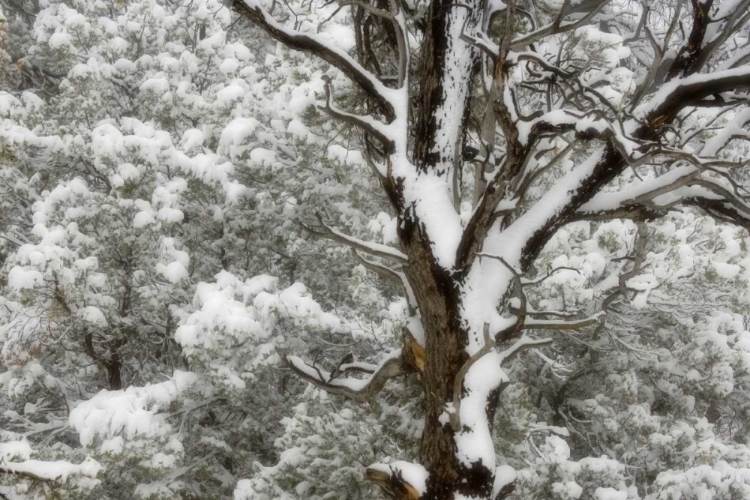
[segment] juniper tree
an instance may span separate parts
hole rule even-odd
[[[345,99],[328,78],[317,109],[359,132],[361,149],[397,217],[398,246],[371,243],[345,234],[321,213],[308,227],[311,233],[352,246],[364,265],[402,284],[413,314],[403,333],[401,348],[384,354],[378,366],[343,362],[332,372],[292,355],[288,363],[302,378],[330,392],[362,401],[370,400],[392,378],[416,372],[421,382],[425,415],[418,463],[397,462],[370,466],[366,475],[399,499],[504,499],[513,488],[513,472],[496,464],[492,423],[500,395],[509,383],[507,368],[518,353],[565,338],[557,332],[605,325],[608,307],[631,298],[631,279],[639,274],[643,251],[623,271],[598,313],[571,318],[554,311],[534,310],[527,301],[527,288],[554,272],[534,265],[546,242],[572,222],[632,219],[641,228],[672,210],[690,207],[725,222],[747,227],[750,208],[744,200],[745,159],[730,144],[747,137],[750,60],[746,23],[750,18],[750,1],[695,0],[691,2],[470,0],[417,2],[352,0],[338,2],[339,9],[348,9],[355,47],[350,53],[323,37],[293,11],[295,23],[278,21],[277,16],[292,18],[277,2],[235,0],[234,9],[286,46],[324,60],[347,77],[359,99]]]

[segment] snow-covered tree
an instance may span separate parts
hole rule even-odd
[[[384,356],[364,380],[345,375],[341,364],[332,372],[295,356],[288,359],[297,374],[327,391],[369,401],[392,377],[417,372],[423,387],[425,416],[418,461],[372,465],[365,474],[400,499],[502,499],[513,489],[514,475],[506,465],[498,465],[492,436],[494,416],[517,355],[558,341],[571,343],[565,332],[586,328],[613,333],[608,312],[619,303],[645,305],[668,277],[643,271],[647,222],[663,217],[671,210],[695,209],[720,221],[746,226],[750,209],[745,202],[743,148],[732,145],[747,137],[748,34],[749,4],[743,1],[644,2],[608,1],[525,2],[521,1],[338,2],[339,10],[348,12],[348,34],[331,37],[324,27],[329,20],[313,9],[254,0],[236,0],[234,9],[286,46],[318,57],[338,69],[358,97],[352,100],[339,77],[327,77],[317,109],[357,131],[363,155],[379,180],[398,222],[395,246],[367,242],[337,229],[337,222],[320,213],[313,234],[335,240],[379,261],[368,264],[403,284],[413,314],[402,337],[402,345]],[[546,245],[572,222],[629,219],[639,228],[634,253],[604,281],[608,295],[596,311],[535,308],[528,287],[567,266],[545,268],[538,260]],[[548,455],[568,460],[567,445],[548,438]],[[621,498],[611,483],[594,492],[595,498]],[[623,471],[616,466],[612,472],[622,484]],[[581,490],[573,488],[566,495],[577,499]],[[617,388],[627,380],[611,378]],[[608,465],[592,464],[593,472]],[[719,274],[733,272],[719,265]]]
[[[342,190],[336,173],[347,166],[366,173],[369,168],[339,144],[330,144],[330,125],[301,117],[310,89],[305,76],[320,70],[314,65],[300,66],[286,53],[264,56],[269,40],[250,30],[255,39],[243,42],[232,29],[231,11],[217,2],[131,2],[110,4],[95,2],[43,2],[35,6],[28,26],[19,2],[12,4],[2,32],[14,60],[0,96],[0,284],[2,357],[0,425],[6,430],[10,464],[0,479],[0,494],[29,498],[58,495],[65,484],[73,498],[120,498],[231,497],[236,481],[276,461],[280,451],[273,445],[303,388],[278,367],[285,351],[319,351],[355,331],[370,345],[380,344],[403,314],[399,306],[393,310],[361,268],[341,283],[328,280],[329,273],[348,273],[357,261],[348,251],[331,251],[293,222],[312,205],[331,204],[334,213],[343,213],[358,231],[369,231],[363,211],[373,200],[355,201],[371,188],[367,175],[342,174],[354,181]],[[23,64],[62,74],[54,88],[25,86],[16,72]],[[301,280],[323,293],[324,302],[337,301],[344,321],[314,301]],[[328,165],[310,167],[310,151],[329,155]],[[37,473],[49,463],[60,464],[60,474]],[[26,468],[38,477],[12,473]]]

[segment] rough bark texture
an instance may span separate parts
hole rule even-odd
[[[459,315],[461,305],[457,280],[434,262],[429,243],[420,234],[416,234],[408,248],[409,264],[407,275],[414,289],[420,310],[426,338],[426,361],[422,381],[425,397],[425,424],[420,449],[420,461],[430,473],[425,500],[452,500],[456,491],[468,496],[473,495],[485,498],[492,491],[492,472],[481,464],[475,464],[469,468],[462,466],[456,457],[455,434],[449,423],[440,423],[439,418],[444,412],[446,404],[452,401],[454,380],[468,357],[465,350],[468,332],[462,328]]]
[[[440,268],[432,253],[431,242],[424,234],[418,221],[412,221],[401,234],[410,263],[406,274],[415,292],[426,337],[426,362],[422,381],[425,397],[425,426],[420,447],[420,462],[430,472],[425,500],[452,500],[455,493],[486,498],[492,490],[492,472],[480,463],[468,468],[459,463],[456,455],[455,432],[450,425],[439,421],[448,403],[452,401],[454,380],[468,357],[465,350],[468,333],[461,324],[459,286],[461,279],[459,272]],[[462,136],[453,144],[442,144],[446,139],[436,113],[444,104],[445,84],[451,68],[446,65],[446,53],[451,45],[459,40],[448,40],[452,11],[460,7],[448,0],[432,3],[428,14],[420,68],[418,121],[415,125],[414,160],[417,168],[425,172],[449,164],[454,173],[460,171]],[[461,119],[464,125],[468,117],[468,99],[471,94],[471,74],[455,75],[463,79],[468,89]],[[450,150],[452,146],[456,148],[453,157],[441,156],[440,151]]]
[[[425,426],[420,449],[421,462],[430,472],[431,492],[444,491],[461,476],[455,458],[455,446],[453,440],[453,432],[449,425],[442,425],[438,420],[451,396],[453,380],[465,360],[462,342],[462,336],[457,319],[457,290],[451,290],[451,281],[441,274],[427,248],[430,244],[417,235],[409,249],[410,261],[414,263],[409,268],[408,275],[411,283],[415,285],[415,293],[420,309],[426,337],[426,361],[422,382],[425,395]],[[442,498],[438,495],[429,498]]]

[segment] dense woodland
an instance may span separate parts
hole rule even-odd
[[[733,500],[750,497],[750,0],[0,0],[0,500],[372,500]]]

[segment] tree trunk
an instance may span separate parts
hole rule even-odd
[[[446,418],[446,410],[453,401],[454,381],[469,358],[466,349],[469,333],[461,320],[460,272],[440,267],[434,253],[432,243],[424,233],[419,220],[406,223],[400,236],[410,262],[406,271],[407,277],[414,290],[425,334],[426,359],[422,381],[425,398],[425,424],[420,447],[420,461],[429,473],[426,493],[419,500],[453,500],[457,493],[474,498],[490,499],[494,472],[483,463],[461,464],[457,453],[456,432]],[[478,65],[478,52],[460,40],[462,29],[479,21],[482,5],[474,0],[460,5],[448,0],[431,3],[422,51],[423,55],[419,75],[420,117],[415,125],[414,162],[418,170],[430,175],[453,177],[454,201],[460,198],[457,181],[460,171],[465,127],[469,114],[468,102],[472,92],[472,79]]]
[[[121,373],[122,369],[122,357],[119,350],[122,343],[115,340],[110,340],[109,344],[110,352],[110,357],[107,365],[109,390],[121,390],[123,386],[122,383],[122,377]]]
[[[425,424],[420,449],[420,461],[429,473],[427,493],[420,500],[454,500],[456,492],[471,498],[491,499],[495,471],[479,461],[465,466],[458,459],[457,434],[446,417],[446,410],[453,402],[454,381],[469,358],[465,348],[470,332],[462,326],[460,317],[461,309],[460,281],[436,264],[429,248],[429,243],[418,234],[408,247],[410,264],[407,271],[408,278],[413,287],[420,311],[426,342],[426,357],[422,383],[425,396]],[[489,400],[486,409],[490,423],[494,414],[499,392],[495,391]]]
[[[460,467],[455,458],[456,454],[453,432],[450,426],[440,422],[438,417],[445,412],[445,404],[452,400],[453,381],[466,359],[457,314],[458,305],[456,290],[452,290],[451,278],[435,265],[428,248],[430,244],[417,237],[411,246],[409,256],[413,265],[409,266],[408,276],[414,287],[415,295],[421,311],[426,343],[426,359],[422,380],[425,396],[425,425],[420,452],[421,462],[430,473],[429,498],[453,498],[448,494],[461,477]]]

